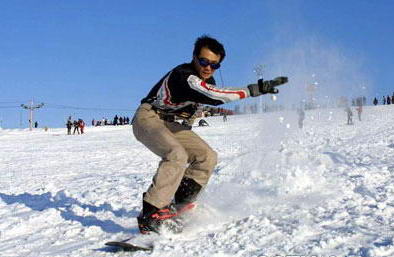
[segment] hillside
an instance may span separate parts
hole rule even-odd
[[[214,257],[237,256],[284,256],[288,255],[347,256],[394,256],[394,105],[388,106],[365,107],[361,123],[354,117],[355,125],[346,125],[346,113],[341,109],[307,110],[304,130],[298,129],[296,112],[281,112],[252,115],[229,116],[225,124],[220,117],[208,118],[209,127],[194,128],[219,154],[219,162],[209,185],[201,196],[198,209],[193,212],[184,233],[177,235],[164,234],[152,253],[140,252],[132,256],[207,256]],[[130,256],[130,253],[114,253],[104,246],[105,241],[122,239],[137,233],[135,218],[140,210],[142,193],[149,185],[158,163],[159,159],[134,139],[130,126],[114,127],[87,127],[85,135],[66,136],[66,128],[30,131],[24,130],[0,130],[0,252],[2,257],[21,256],[79,257],[88,256]]]

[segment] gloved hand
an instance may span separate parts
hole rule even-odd
[[[286,77],[278,77],[272,80],[264,81],[262,80],[264,79],[259,79],[257,84],[251,84],[247,86],[249,90],[252,97],[260,96],[260,95],[269,93],[272,94],[276,94],[280,91],[274,87],[284,84],[288,82],[288,78]]]

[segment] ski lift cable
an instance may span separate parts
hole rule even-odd
[[[20,108],[20,106],[0,106],[0,109],[7,109],[16,108]]]
[[[115,108],[110,108],[92,107],[84,107],[76,106],[62,105],[56,104],[46,103],[46,108],[59,109],[68,109],[79,110],[83,110],[102,111],[122,111],[129,112],[136,111],[131,109]]]
[[[22,102],[28,102],[26,101],[0,101],[0,104],[18,104]]]

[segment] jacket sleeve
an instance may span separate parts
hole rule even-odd
[[[187,82],[192,92],[192,95],[200,99],[192,99],[203,104],[218,105],[250,97],[250,92],[247,87],[243,88],[230,87],[222,88],[218,88],[214,85],[207,83],[199,78],[198,76],[194,75],[189,75],[187,78]]]

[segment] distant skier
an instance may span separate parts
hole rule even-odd
[[[362,98],[358,98],[358,100],[356,102],[357,106],[356,109],[358,116],[358,120],[361,121],[361,116],[363,108],[364,100],[363,102]]]
[[[389,95],[388,94],[387,99],[386,101],[389,106],[391,103],[391,99]]]
[[[362,105],[360,105],[356,107],[357,112],[359,121],[361,121],[362,107]]]
[[[227,122],[227,114],[225,111],[223,114],[223,122]]]
[[[303,125],[305,117],[305,110],[304,112],[303,108],[299,108],[297,111],[298,115],[298,126],[301,130],[303,127]]]
[[[79,119],[78,122],[78,124],[81,134],[84,134],[85,122],[81,119]]]
[[[80,134],[79,125],[78,121],[74,120],[73,123],[74,128],[73,133],[74,135],[75,133],[76,131],[79,135]]]
[[[70,135],[71,135],[71,131],[73,124],[72,119],[71,121],[71,117],[69,117],[66,124],[67,130],[67,134]]]
[[[239,88],[216,88],[213,76],[215,70],[219,69],[222,61],[225,57],[225,51],[223,45],[213,38],[206,36],[202,36],[196,40],[191,62],[179,65],[166,74],[151,90],[141,103],[137,110],[133,119],[133,132],[136,138],[155,154],[162,158],[151,185],[143,195],[142,210],[137,219],[141,233],[159,232],[159,228],[163,225],[164,221],[173,217],[182,208],[192,205],[200,191],[206,186],[217,162],[217,154],[207,143],[191,130],[191,126],[184,126],[175,120],[187,120],[195,114],[198,104],[218,105],[250,97],[256,97],[266,93],[275,94],[279,92],[275,87],[287,82],[287,77],[281,77],[268,81],[259,80],[258,83]]]
[[[373,101],[373,105],[374,103],[375,107],[378,103],[378,101],[376,97],[375,97]]]
[[[353,118],[353,113],[350,107],[348,105],[345,109],[345,111],[347,114],[347,125],[353,125],[352,116]]]

